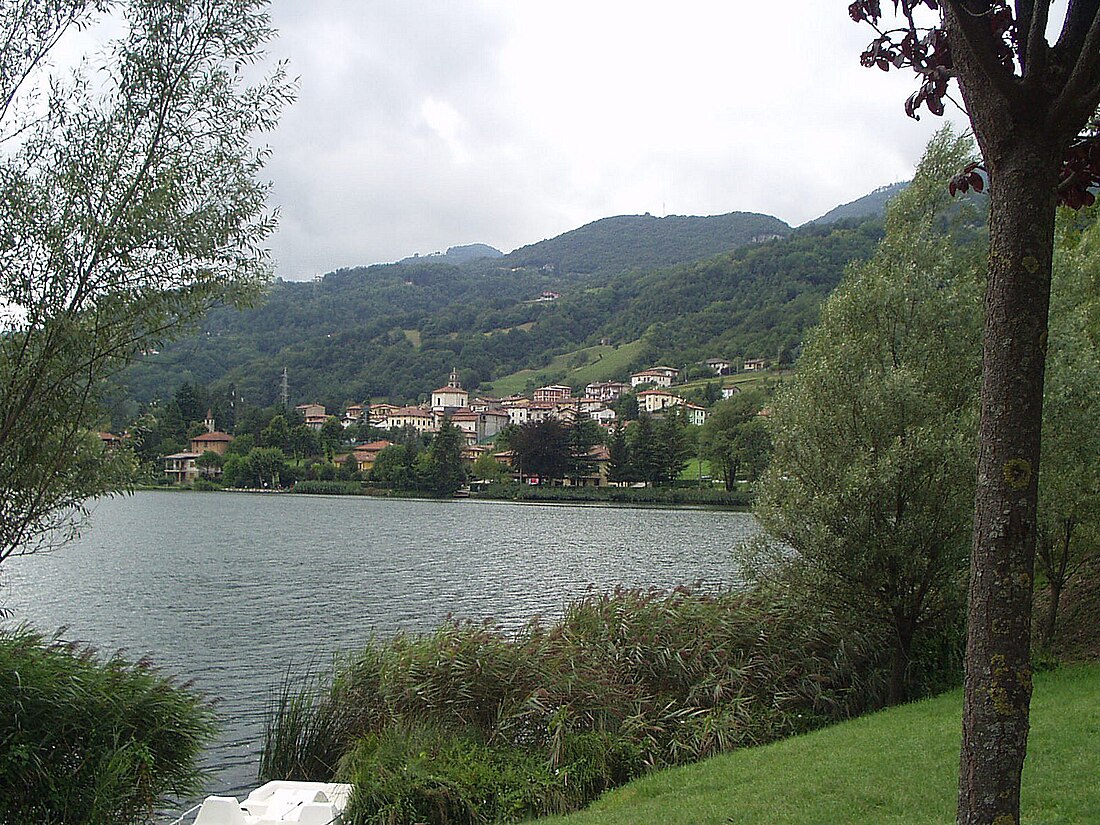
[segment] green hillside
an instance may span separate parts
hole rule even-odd
[[[708,218],[609,218],[501,258],[480,257],[455,265],[449,256],[425,256],[394,264],[340,270],[310,283],[276,281],[262,305],[246,311],[213,310],[195,333],[147,356],[124,373],[113,418],[120,425],[132,420],[146,402],[171,396],[183,382],[208,387],[213,397],[262,407],[276,403],[282,370],[286,368],[292,403],[319,402],[333,409],[368,399],[421,401],[457,366],[464,387],[499,394],[526,390],[530,384],[566,382],[575,387],[621,376],[659,361],[697,373],[706,357],[796,357],[803,331],[816,322],[819,303],[838,282],[847,262],[870,254],[881,233],[880,221],[846,222],[794,230],[768,216],[736,214]],[[556,263],[538,263],[557,255]]]
[[[821,216],[808,222],[810,224],[824,224],[833,223],[841,220],[860,219],[885,215],[887,202],[907,187],[909,182],[905,181],[883,186],[866,195],[851,202],[837,206]]]
[[[631,825],[660,822],[664,825],[850,825],[946,825],[955,821],[962,693],[956,690],[940,697],[899,707],[759,748],[737,751],[686,767],[663,771],[610,792],[588,809],[572,816],[537,820],[542,825]],[[1023,780],[1022,820],[1031,825],[1100,822],[1100,785],[1096,781],[1096,754],[1100,752],[1100,665],[1074,666],[1037,675],[1031,714],[1032,725]]]
[[[500,397],[527,392],[532,388],[556,381],[565,381],[572,386],[580,387],[595,382],[609,380],[629,373],[631,365],[638,362],[646,347],[643,341],[637,340],[620,346],[602,345],[582,348],[557,355],[542,369],[525,369],[495,379],[483,387],[486,392]]]
[[[620,216],[601,219],[551,239],[523,247],[505,256],[504,263],[514,267],[546,267],[558,273],[591,273],[614,274],[630,270],[652,269],[711,257],[757,241],[790,234],[791,228],[784,222],[771,216],[752,213],[735,212],[716,216]]]

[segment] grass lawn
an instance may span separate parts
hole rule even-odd
[[[937,698],[886,711],[764,747],[743,750],[683,768],[658,773],[608,793],[587,810],[571,816],[538,820],[539,825],[636,825],[643,822],[664,825],[780,825],[784,823],[906,825],[954,822],[960,733],[961,691],[955,691]],[[1023,822],[1038,825],[1100,822],[1100,665],[1079,665],[1037,675],[1032,708],[1030,741],[1023,786]]]
[[[710,462],[706,460],[697,458],[690,458],[684,469],[680,474],[679,479],[683,481],[698,481],[701,475],[705,478],[711,476],[711,471]]]

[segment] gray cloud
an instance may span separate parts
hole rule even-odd
[[[629,213],[713,214],[737,210],[768,212],[796,225],[882,184],[907,177],[937,122],[930,116],[917,125],[900,108],[913,80],[861,69],[857,55],[872,33],[849,22],[842,6],[807,0],[762,5],[702,0],[680,2],[546,0],[370,0],[274,0],[272,14],[281,36],[269,50],[301,78],[300,96],[269,141],[274,153],[268,169],[282,224],[270,243],[282,278],[308,278],[336,268],[385,261],[463,243],[486,242],[508,251],[607,215]]]

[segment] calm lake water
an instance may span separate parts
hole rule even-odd
[[[518,504],[466,500],[431,501],[309,496],[145,492],[95,503],[92,525],[78,541],[52,553],[4,562],[0,606],[45,632],[66,625],[65,638],[86,642],[106,651],[124,649],[132,659],[148,653],[163,669],[192,680],[217,701],[223,736],[207,756],[212,775],[209,792],[238,794],[255,783],[264,715],[272,694],[289,671],[328,661],[334,652],[356,648],[372,636],[431,629],[451,614],[465,618],[493,617],[513,629],[535,615],[557,617],[566,603],[590,589],[612,589],[615,585],[668,587],[699,581],[711,588],[738,582],[735,549],[758,529],[750,514],[727,511]]]

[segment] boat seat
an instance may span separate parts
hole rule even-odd
[[[248,821],[236,798],[229,797],[209,796],[203,803],[193,825],[248,825]]]
[[[300,825],[329,825],[336,820],[338,813],[334,805],[329,803],[311,802],[302,806],[297,820]]]

